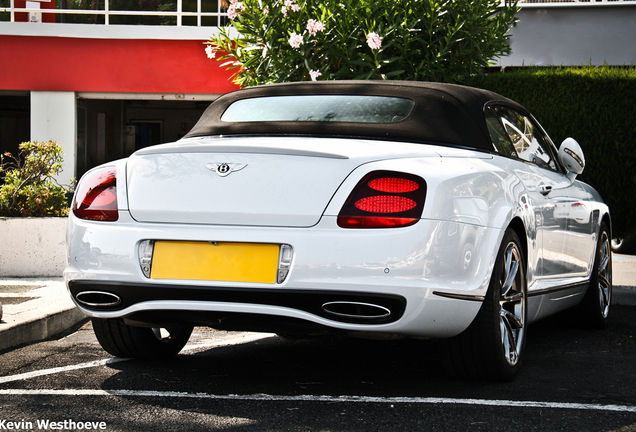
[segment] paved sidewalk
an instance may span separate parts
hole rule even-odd
[[[18,346],[43,340],[68,329],[83,320],[85,316],[73,303],[66,289],[63,279],[59,278],[11,278],[0,280],[0,302],[2,306],[2,316],[0,320],[0,351]]]
[[[18,346],[43,340],[68,329],[86,318],[84,314],[74,305],[67,291],[63,279],[59,278],[20,278],[0,279],[0,304],[2,304],[3,314],[0,320],[0,351]],[[614,290],[612,305],[636,305],[636,256],[613,254],[613,276]]]

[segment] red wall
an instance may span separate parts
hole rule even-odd
[[[74,91],[163,93],[225,93],[239,88],[230,81],[232,73],[219,67],[220,62],[206,58],[204,41],[181,40],[101,39],[30,36],[0,36],[0,89],[9,90]]]

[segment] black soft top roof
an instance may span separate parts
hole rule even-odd
[[[525,112],[522,106],[494,92],[459,85],[436,83],[401,81],[319,81],[264,85],[235,91],[221,96],[210,105],[197,123],[184,138],[220,135],[288,135],[354,137],[459,146],[489,151],[494,150],[484,118],[484,105],[493,102],[512,106]],[[364,123],[309,121],[221,122],[221,116],[232,103],[240,99],[290,95],[369,95],[407,98],[414,102],[413,110],[406,119],[393,123]]]

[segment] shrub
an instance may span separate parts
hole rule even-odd
[[[227,10],[232,25],[220,28],[220,32],[211,38],[206,49],[210,59],[220,52],[219,60],[226,60],[223,66],[238,69],[233,81],[243,87],[269,83],[323,79],[386,79],[442,81],[452,82],[466,76],[481,72],[492,58],[510,53],[507,35],[509,28],[516,20],[517,2],[504,4],[499,0],[417,0],[247,0],[241,1],[233,0]]]
[[[578,141],[584,151],[586,159],[586,170],[578,178],[597,189],[611,210],[614,237],[625,238],[636,234],[636,207],[631,195],[636,188],[636,153],[632,147],[636,130],[633,103],[636,98],[636,67],[589,67],[526,68],[504,73],[495,73],[474,77],[464,80],[466,84],[491,90],[518,101],[534,114],[550,135],[558,147],[565,138],[572,137]]]
[[[56,142],[50,141],[48,142],[25,142],[19,145],[20,152],[17,156],[7,153],[0,155],[0,175],[3,181],[0,185],[0,216],[18,216],[22,217],[45,216],[66,216],[68,212],[66,194],[70,191],[70,187],[60,186],[54,178],[62,169],[63,153],[61,148]]]

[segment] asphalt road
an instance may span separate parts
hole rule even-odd
[[[89,322],[65,337],[24,347],[0,354],[0,430],[13,421],[24,430],[41,430],[46,421],[67,430],[87,430],[86,424],[110,431],[187,431],[210,430],[237,431],[521,431],[636,431],[635,315],[636,306],[615,306],[611,323],[605,331],[582,330],[572,326],[565,315],[530,326],[523,370],[514,382],[500,384],[454,380],[442,375],[434,341],[315,340],[290,342],[275,336],[252,333],[225,333],[198,328],[184,352],[170,361],[114,360],[97,345]]]

